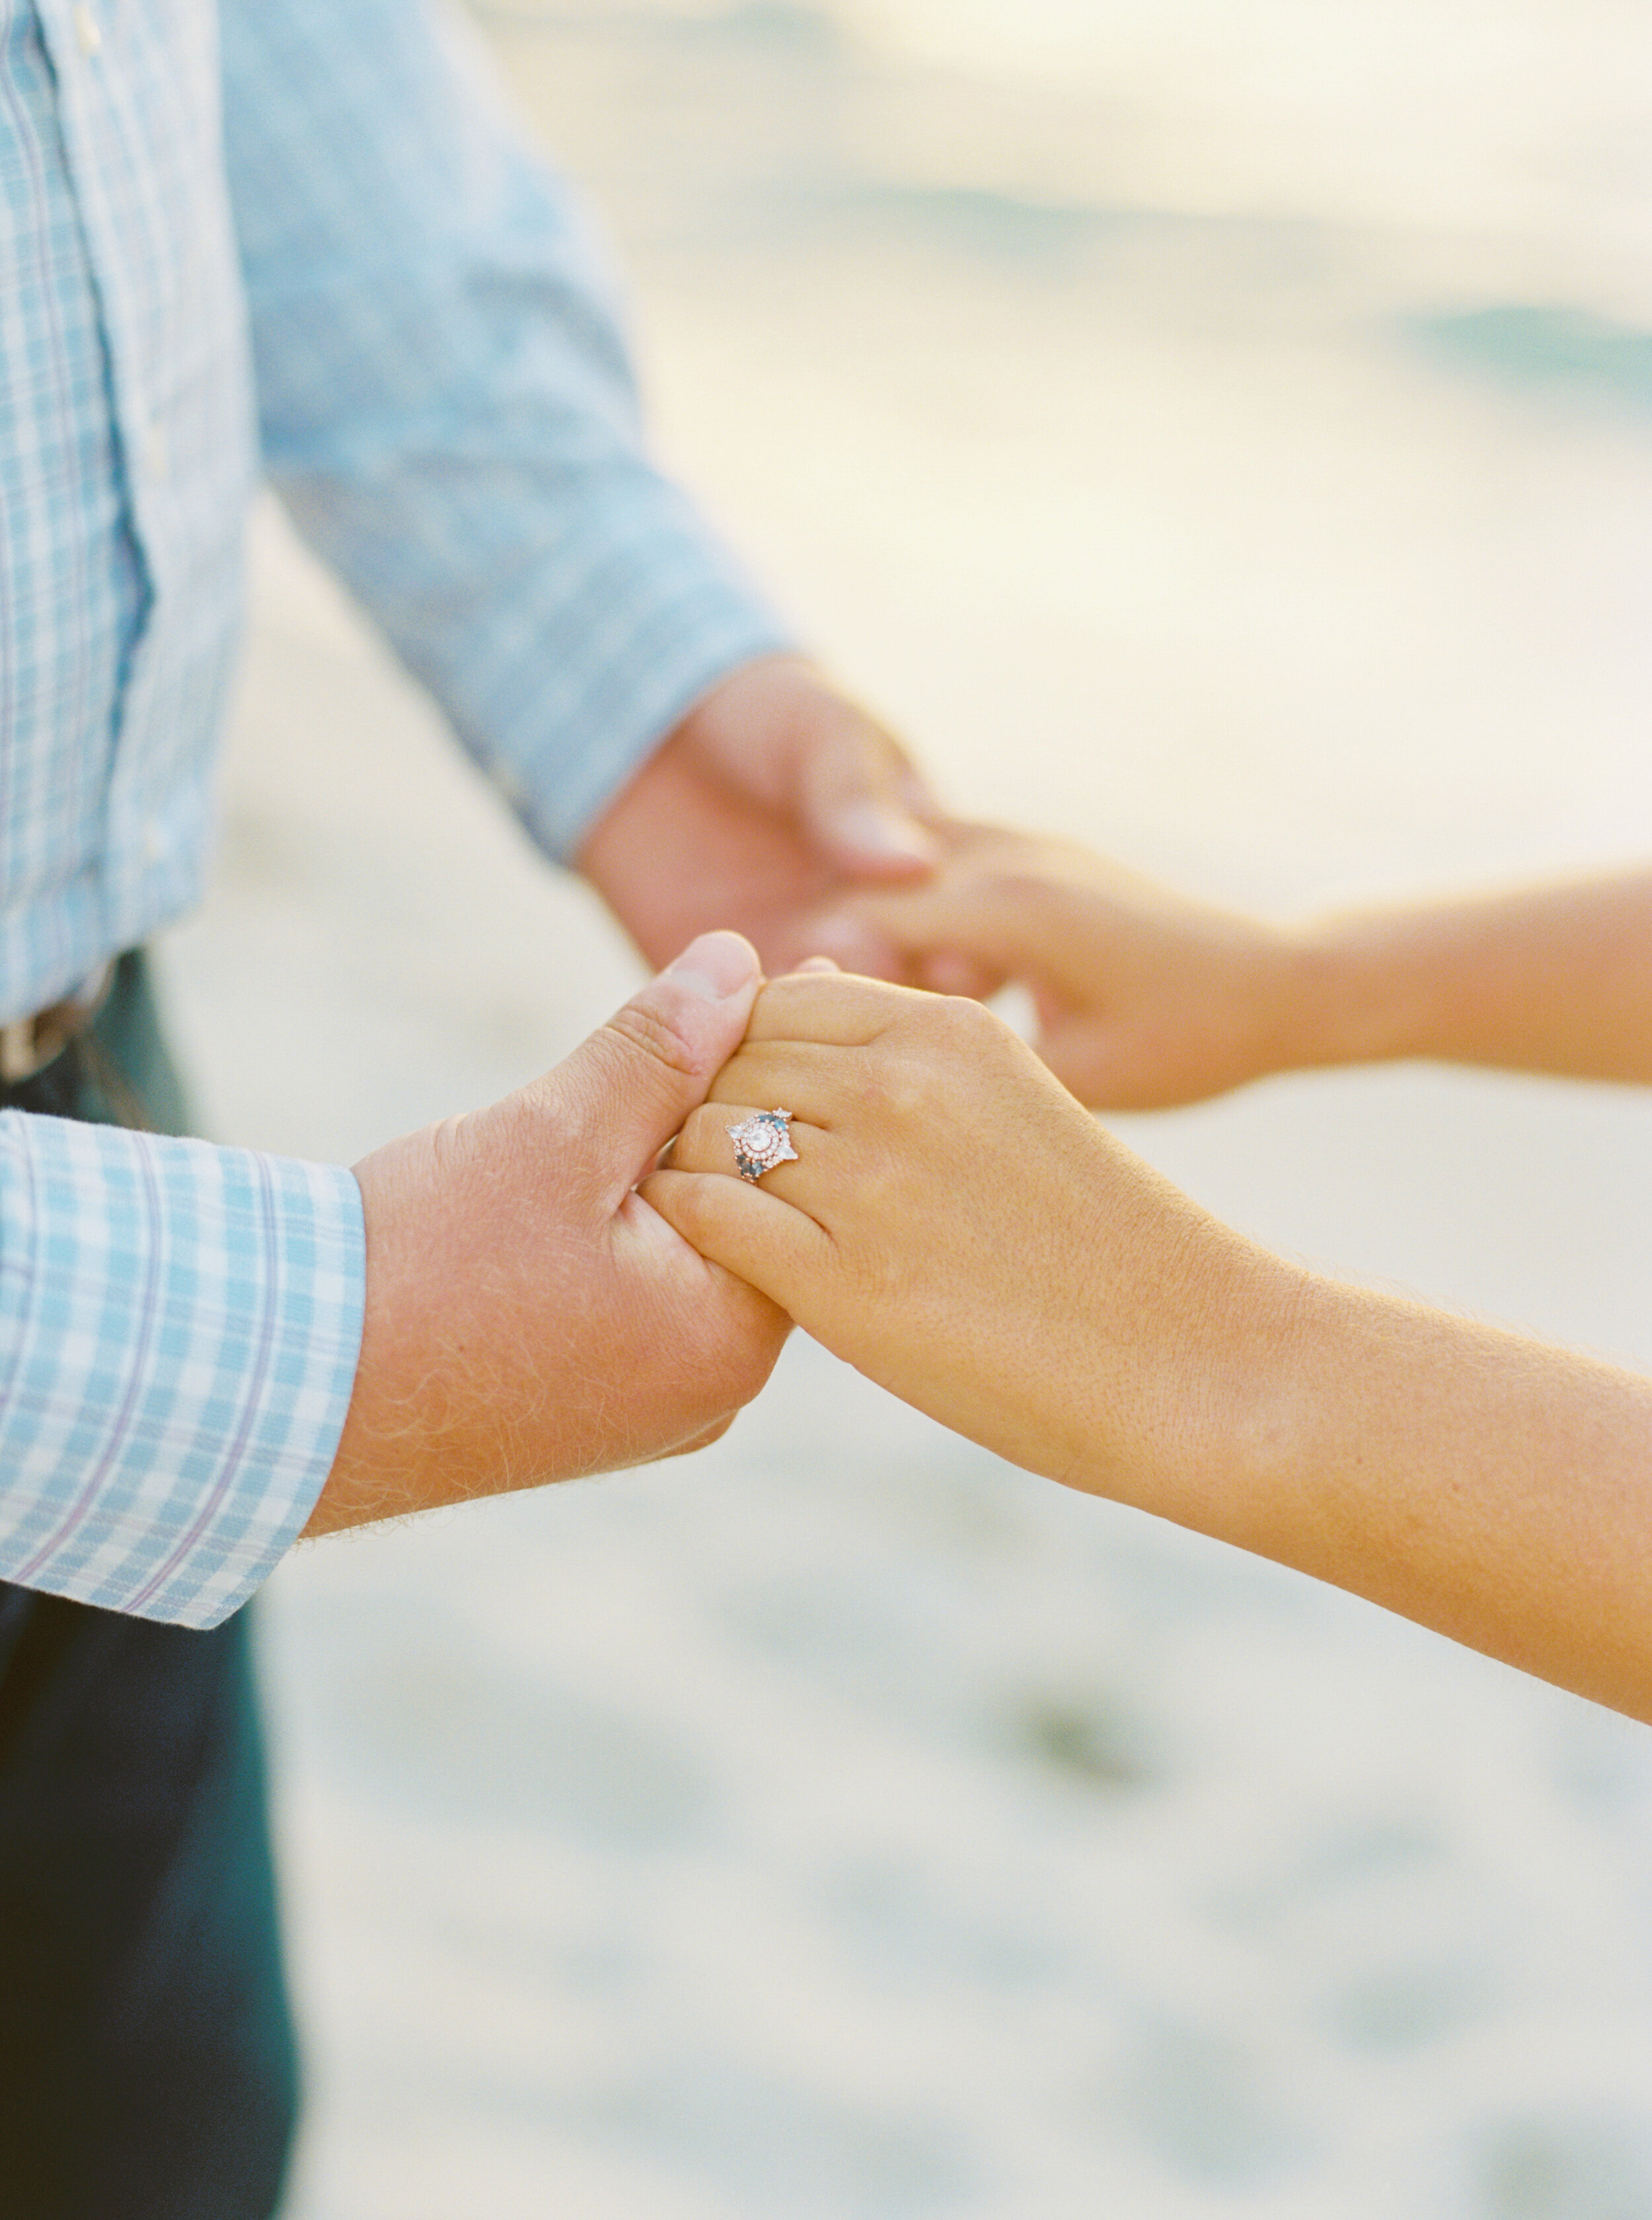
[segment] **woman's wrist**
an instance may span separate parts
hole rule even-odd
[[[1351,1063],[1419,1057],[1607,1077],[1644,1077],[1645,882],[1636,878],[1618,898],[1615,885],[1580,885],[1333,916],[1313,922],[1299,935],[1300,962],[1312,985],[1305,1005],[1312,1013],[1304,1063]],[[1617,976],[1629,983],[1615,993],[1601,983]]]
[[[1393,1414],[1373,1407],[1405,1396],[1406,1345],[1418,1318],[1431,1323],[1434,1314],[1325,1277],[1213,1222],[1200,1269],[1178,1290],[1179,1317],[1156,1337],[1160,1363],[1139,1394],[1138,1420],[1124,1453],[1097,1458],[1084,1486],[1233,1545],[1371,1593],[1350,1568],[1373,1543],[1369,1493],[1385,1493],[1375,1470],[1393,1456],[1384,1431]]]
[[[1435,913],[1395,909],[1335,914],[1313,920],[1294,935],[1290,979],[1294,998],[1290,1067],[1303,1069],[1356,1064],[1449,1053],[1442,1045],[1450,1028],[1447,1004],[1455,974],[1442,918]]]
[[[1090,1348],[1098,1354],[1089,1382],[1091,1411],[1069,1421],[1071,1437],[1084,1439],[1085,1450],[1063,1477],[1077,1487],[1225,1539],[1246,1543],[1279,1469],[1291,1460],[1304,1335],[1312,1335],[1317,1275],[1248,1239],[1178,1196],[1181,1220],[1171,1242],[1159,1229],[1154,1269],[1132,1274],[1134,1288],[1150,1291],[1121,1319],[1115,1296],[1087,1322]]]

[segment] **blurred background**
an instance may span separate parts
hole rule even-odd
[[[265,1612],[296,1980],[309,2028],[312,2107],[292,2220],[1642,2220],[1652,2208],[1652,1742],[1646,1731],[1241,1555],[1008,1471],[797,1344],[765,1400],[704,1456],[301,1551],[275,1579]],[[1064,829],[1194,889],[1272,911],[1646,855],[1652,839],[1652,14],[1608,0],[828,0],[821,7],[523,3],[478,13],[528,124],[588,190],[627,269],[659,440],[827,660],[904,729],[960,808]],[[414,692],[271,512],[257,531],[258,589],[214,900],[166,948],[171,996],[215,1135],[332,1160],[510,1087],[558,1057],[630,989],[633,959],[583,890],[545,871]],[[1652,1358],[1652,1101],[1630,1091],[1406,1068],[1294,1078],[1119,1130],[1211,1207],[1294,1253],[1631,1360]]]

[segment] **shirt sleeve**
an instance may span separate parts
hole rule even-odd
[[[365,1250],[359,1192],[347,1170],[9,1111],[0,1114],[0,1574],[1,1578],[100,1606],[197,1628],[214,1626],[247,1599],[295,1538],[312,1509],[338,1448],[358,1355],[364,1305]]]
[[[475,38],[428,0],[221,0],[228,165],[248,294],[265,468],[302,532],[366,607],[545,848],[565,859],[604,802],[711,683],[753,656],[794,645],[791,635],[684,495],[649,459],[610,279],[570,197],[504,113]]]

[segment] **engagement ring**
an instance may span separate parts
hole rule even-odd
[[[782,1107],[757,1113],[727,1131],[734,1144],[737,1168],[741,1176],[755,1184],[764,1173],[786,1162],[800,1161],[789,1141],[789,1125],[792,1113]]]

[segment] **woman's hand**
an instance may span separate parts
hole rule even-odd
[[[830,1349],[912,1404],[1024,1466],[1084,1487],[1144,1500],[1150,1466],[1153,1506],[1177,1516],[1178,1475],[1200,1462],[1206,1444],[1244,1427],[1235,1400],[1250,1394],[1250,1350],[1260,1321],[1274,1318],[1292,1270],[1222,1227],[1102,1132],[1007,1026],[979,1005],[819,971],[778,979],[760,995],[745,1040],[641,1195],[699,1250],[751,1282]],[[790,1110],[796,1157],[752,1185],[737,1177],[730,1129],[756,1109]]]
[[[1151,1511],[1338,1584],[1595,1699],[1652,1718],[1652,1382],[1479,1323],[1315,1277],[1225,1230],[1100,1131],[1008,1030],[977,1005],[820,972],[775,981],[758,997],[748,1037],[642,1194],[697,1250],[751,1283],[828,1347],[913,1404],[1023,1466]],[[736,1176],[729,1126],[784,1105],[797,1157],[750,1185]]]
[[[1072,844],[978,827],[953,827],[948,862],[926,886],[857,896],[852,905],[920,982],[950,992],[986,993],[1007,976],[1032,989],[1039,1016],[1038,1052],[1081,1100],[1100,1108],[1150,1108],[1200,1099],[1275,1071],[1416,1057],[1620,1081],[1652,1082],[1652,874],[1644,870],[1474,896],[1333,914],[1283,927],[1193,901]]]
[[[1093,1107],[1160,1107],[1218,1094],[1275,1069],[1319,1060],[1326,1046],[1328,967],[1307,937],[1187,898],[1073,843],[982,827],[951,827],[948,859],[926,886],[857,896],[851,906],[906,957],[913,977],[944,992],[978,994],[1012,976],[1032,990],[1039,1019],[1038,1051],[1063,1083]]]

